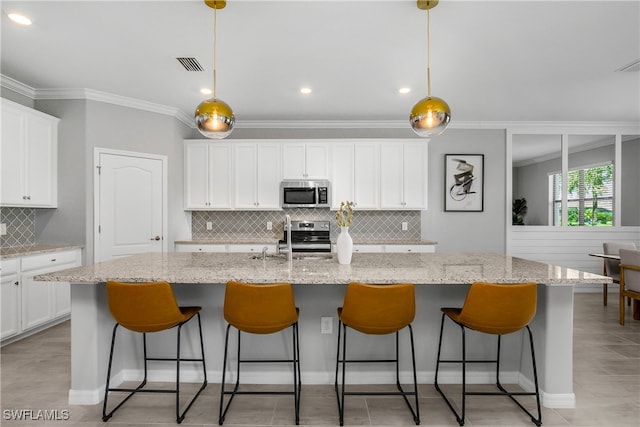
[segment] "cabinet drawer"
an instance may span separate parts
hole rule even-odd
[[[222,244],[205,244],[201,245],[189,244],[176,244],[175,246],[176,252],[203,252],[220,253],[227,252],[226,245]]]
[[[385,252],[392,253],[431,253],[435,252],[435,245],[385,245]]]
[[[266,246],[268,253],[275,253],[275,249],[276,249],[275,245],[265,244],[232,244],[228,246],[228,252],[233,253],[261,253]]]
[[[47,268],[54,272],[57,268],[69,267],[76,263],[77,257],[77,251],[63,251],[61,252],[54,252],[38,255],[30,256],[22,258],[22,271],[24,272],[32,270]]]
[[[363,245],[355,244],[353,247],[353,252],[356,253],[380,253],[384,251],[384,247],[381,245],[369,245],[365,244]]]
[[[0,267],[1,271],[0,272],[3,276],[11,274],[14,274],[18,272],[18,259],[6,259],[8,260],[4,260],[0,261]]]

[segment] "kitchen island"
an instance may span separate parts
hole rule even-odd
[[[138,255],[40,276],[39,280],[71,282],[72,311],[71,316],[72,372],[69,400],[70,404],[95,404],[102,400],[110,339],[113,322],[107,307],[105,281],[140,282],[164,280],[172,283],[180,305],[202,305],[206,357],[210,383],[221,378],[222,357],[225,323],[223,317],[224,285],[229,279],[254,283],[289,282],[293,284],[296,303],[300,310],[302,384],[332,384],[335,366],[336,334],[320,334],[321,317],[332,317],[334,329],[337,325],[336,307],[341,305],[347,283],[354,281],[369,283],[415,283],[416,287],[416,315],[414,326],[419,383],[433,383],[441,306],[462,306],[469,284],[475,281],[502,283],[535,282],[539,284],[537,313],[532,323],[543,405],[549,407],[573,407],[575,403],[572,372],[573,292],[575,285],[612,282],[610,278],[594,274],[493,253],[354,254],[351,265],[339,265],[335,257],[309,257],[289,262],[280,257],[235,253],[159,253]],[[502,381],[532,389],[532,375],[522,333],[505,336],[503,343]],[[126,350],[115,362],[116,382],[141,379],[140,346],[133,334],[121,334]],[[288,344],[288,336],[276,337],[252,336],[242,341],[248,356],[257,349],[271,356],[280,354]],[[257,365],[243,371],[243,383],[279,383],[288,379],[281,367]],[[392,383],[394,375],[391,364],[388,371],[368,371],[368,367],[354,368],[350,382],[371,383]],[[386,348],[369,346],[368,336],[354,334],[351,348],[371,356],[388,357],[393,348],[392,335]],[[467,337],[475,357],[491,357],[495,351],[493,337],[472,333]],[[150,338],[150,351],[166,355],[172,345],[175,332],[169,331]],[[486,365],[477,365],[467,372],[467,382],[493,383],[493,375]],[[451,329],[443,346],[443,354],[459,355],[459,331]],[[172,381],[172,366],[150,366],[150,381]],[[187,353],[197,351],[197,331],[187,327],[183,347]],[[461,376],[457,369],[441,372],[441,382],[459,383]],[[185,366],[183,380],[198,381],[197,369]],[[408,378],[409,362],[403,359],[404,368],[400,375]]]

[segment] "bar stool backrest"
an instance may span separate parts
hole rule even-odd
[[[537,302],[537,287],[536,283],[514,284],[497,284],[477,282],[471,285],[460,313],[456,320],[472,329],[491,334],[505,334],[517,331],[528,325],[535,315]]]
[[[130,330],[143,333],[150,332],[155,332],[171,328],[186,320],[190,317],[182,313],[178,305],[170,284],[166,282],[136,283],[123,283],[109,280],[106,285],[109,310],[117,323]]]
[[[353,282],[348,285],[345,295],[340,317],[344,324],[360,332],[370,334],[386,334],[396,332],[410,324],[415,316],[415,299],[414,284],[375,285]]]
[[[622,265],[635,267],[633,269],[624,267],[624,279],[625,289],[637,292],[640,292],[640,250],[620,249],[621,263]]]
[[[298,314],[295,304],[292,286],[288,283],[252,284],[233,281],[229,281],[226,285],[224,307],[224,317],[227,322],[243,332],[262,334],[268,334],[280,331],[292,325],[298,321]]]

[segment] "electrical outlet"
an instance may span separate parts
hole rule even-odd
[[[272,230],[273,226],[273,223],[270,221],[269,220],[266,224],[267,231],[268,230]]]
[[[332,334],[332,331],[333,321],[332,317],[321,317],[321,334]]]
[[[1,234],[3,236],[7,234],[7,230],[6,223],[2,223],[1,225],[0,223],[0,236]]]
[[[401,227],[402,231],[407,231],[408,229],[408,222],[402,222]]]
[[[213,225],[211,221],[207,221],[206,224],[206,228],[207,230],[211,230],[213,229]]]

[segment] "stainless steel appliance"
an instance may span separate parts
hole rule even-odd
[[[280,200],[282,208],[317,208],[330,207],[330,184],[328,180],[283,180],[280,186]]]
[[[292,252],[309,253],[331,253],[330,230],[330,221],[291,221],[291,244]],[[279,241],[279,251],[283,253],[288,251],[288,247],[287,230],[285,230],[283,239]]]

